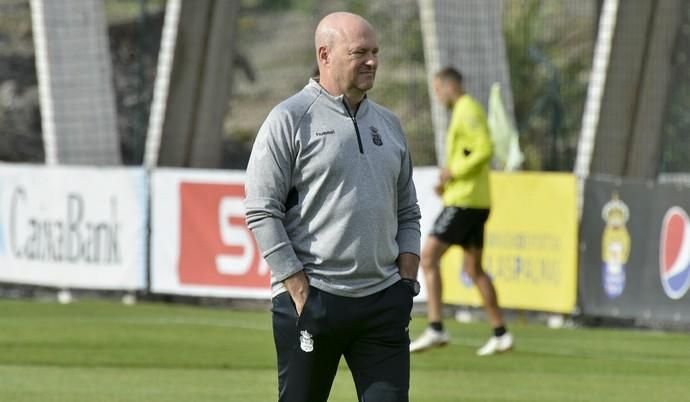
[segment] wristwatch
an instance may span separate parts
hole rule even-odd
[[[408,278],[402,278],[401,281],[407,286],[408,286],[413,296],[417,296],[420,292],[421,291],[421,287],[420,283],[416,279]]]

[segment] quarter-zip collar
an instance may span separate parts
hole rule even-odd
[[[357,118],[364,117],[368,108],[368,102],[366,94],[354,110],[350,110],[344,95],[334,96],[328,93],[315,79],[311,78],[309,82],[308,86],[314,90],[324,99],[324,104],[341,114],[345,116],[352,121],[355,131],[359,153],[364,155],[364,149],[357,121]]]
[[[360,106],[361,106],[365,99],[362,100],[354,111],[351,111],[347,103],[345,98],[343,97],[342,101],[345,108],[354,126],[360,154],[363,154],[364,152],[362,141],[356,116]]]
[[[308,83],[307,87],[319,94],[324,99],[324,104],[341,114],[349,118],[355,117],[356,118],[360,118],[366,114],[369,108],[369,104],[366,94],[355,110],[350,113],[349,107],[347,105],[344,94],[333,96],[320,85],[315,79],[311,78]]]

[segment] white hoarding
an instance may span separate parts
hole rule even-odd
[[[223,297],[270,298],[270,271],[263,259],[251,233],[245,225],[244,201],[244,171],[218,171],[179,169],[158,169],[152,174],[151,257],[151,291],[161,293]]]
[[[146,287],[147,201],[147,184],[144,169],[125,168],[65,167],[30,165],[0,164],[0,282],[31,284],[62,288],[79,288],[136,290]]]

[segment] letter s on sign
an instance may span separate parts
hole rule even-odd
[[[227,246],[225,254],[219,254],[215,257],[216,268],[220,274],[242,276],[253,270],[257,270],[259,275],[266,275],[270,269],[262,258],[255,240],[245,223],[244,208],[241,199],[233,197],[223,197],[220,201],[218,208],[218,213],[220,236],[222,243]]]

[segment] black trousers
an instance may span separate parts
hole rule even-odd
[[[326,402],[342,355],[344,356],[352,374],[356,388],[359,402],[408,402],[410,364],[408,328],[413,296],[408,286],[400,281],[376,294],[360,298],[341,297],[310,287],[310,291],[301,316],[297,316],[294,304],[287,292],[274,297],[272,310],[274,335],[278,364],[279,402]]]

